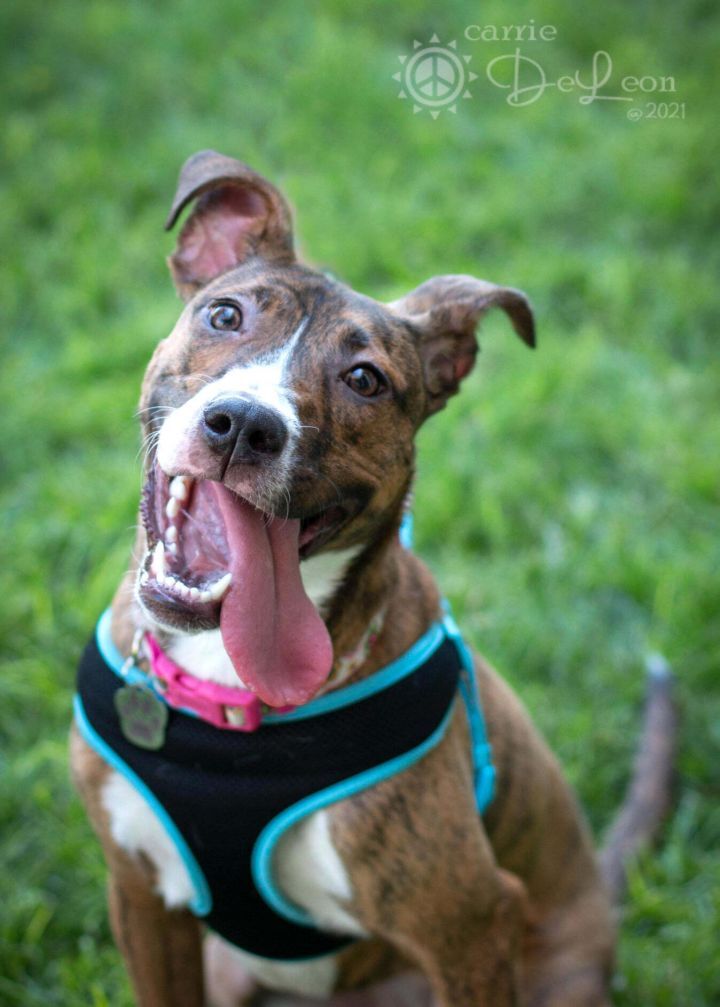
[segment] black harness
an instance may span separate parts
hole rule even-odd
[[[155,752],[135,745],[123,733],[115,701],[126,671],[100,633],[89,642],[79,665],[75,706],[77,723],[86,741],[145,796],[172,838],[188,870],[196,892],[191,908],[225,939],[250,953],[273,959],[297,960],[335,951],[348,943],[348,937],[320,931],[302,909],[289,902],[274,882],[272,860],[277,841],[287,829],[315,811],[362,790],[410,766],[443,738],[459,687],[465,700],[474,741],[478,805],[481,812],[492,797],[493,773],[476,687],[467,667],[468,654],[450,619],[434,625],[403,657],[369,679],[326,695],[293,712],[275,717],[252,733],[225,731],[184,712],[168,709],[163,745]]]

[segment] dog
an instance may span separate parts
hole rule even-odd
[[[465,275],[439,275],[392,304],[381,304],[296,260],[290,208],[277,188],[239,161],[204,150],[184,163],[167,227],[191,207],[168,265],[186,307],[148,365],[139,405],[148,455],[133,561],[81,662],[72,743],[72,773],[108,862],[110,922],[141,1007],[193,1007],[258,1002],[267,990],[339,1004],[436,1003],[439,1007],[607,1005],[616,934],[613,909],[582,814],[555,759],[507,685],[482,658],[471,656],[430,574],[405,541],[416,432],[457,390],[476,360],[476,329],[487,310],[500,307],[525,345],[535,346],[534,312],[523,292]]]

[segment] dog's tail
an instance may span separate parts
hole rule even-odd
[[[625,894],[627,863],[642,849],[656,838],[662,823],[670,808],[679,722],[678,712],[674,699],[674,676],[667,661],[661,655],[652,655],[647,662],[647,689],[642,728],[632,775],[622,804],[610,829],[600,854],[601,872],[615,904],[619,904]]]

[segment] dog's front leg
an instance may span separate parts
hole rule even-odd
[[[477,814],[472,787],[457,730],[453,732],[420,763],[337,809],[332,826],[333,841],[348,871],[353,892],[352,912],[368,933],[384,938],[422,970],[431,985],[439,1007],[509,1007],[519,1002],[518,962],[526,915],[524,887],[519,880],[499,868]]]
[[[110,919],[114,938],[124,958],[133,986],[138,1007],[203,1007],[203,974],[200,925],[188,910],[169,910],[153,889],[155,879],[153,866],[142,856],[131,856],[118,846],[112,837],[107,810],[101,796],[111,770],[83,740],[74,727],[71,733],[71,761],[74,782],[83,799],[91,822],[100,839],[110,874],[108,888]]]
[[[114,871],[108,883],[108,894],[111,928],[117,945],[125,960],[139,1007],[201,1007],[203,1000],[201,945],[199,924],[194,916],[186,910],[168,910],[142,879],[130,877],[124,870],[119,877]]]

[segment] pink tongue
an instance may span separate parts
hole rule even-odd
[[[326,680],[332,667],[333,653],[329,634],[315,607],[305,593],[300,574],[298,547],[299,521],[274,519],[268,523],[268,518],[219,483],[211,483],[225,526],[230,556],[231,585],[222,603],[220,625],[224,645],[241,680],[269,706],[301,705],[309,700]]]

